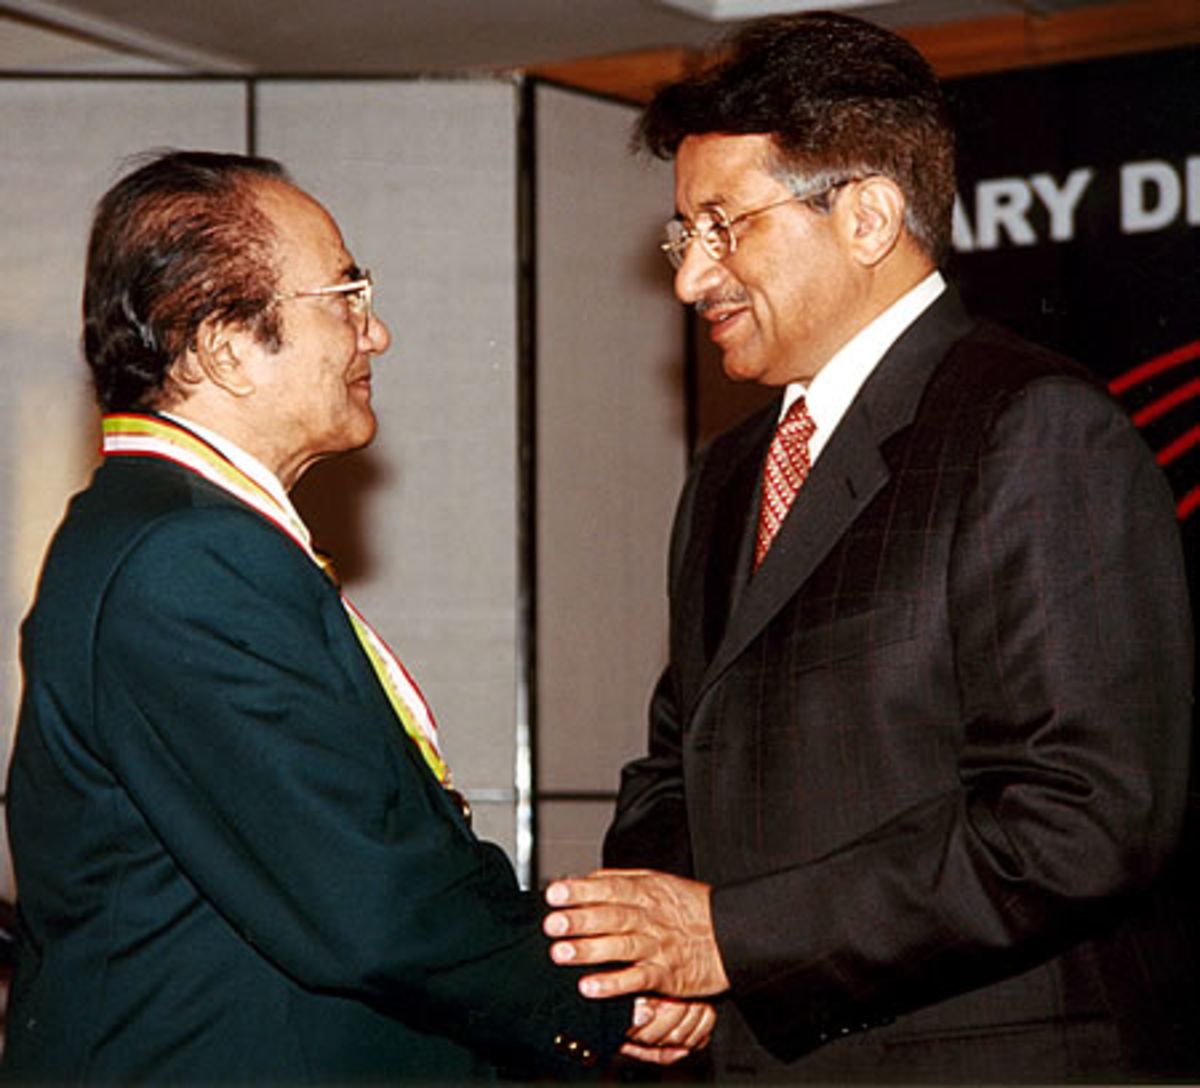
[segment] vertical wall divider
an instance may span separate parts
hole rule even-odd
[[[258,154],[258,81],[254,78],[247,78],[245,82],[246,100],[246,132],[245,137],[246,153],[253,156]]]
[[[516,242],[518,249],[517,327],[518,555],[518,615],[515,727],[516,845],[514,863],[523,886],[534,887],[538,879],[537,818],[535,791],[537,723],[537,280],[536,103],[533,81],[523,79],[518,85]]]

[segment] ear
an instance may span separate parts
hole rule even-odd
[[[255,389],[247,357],[254,343],[246,332],[208,317],[201,325],[197,333],[195,349],[189,350],[178,366],[181,380],[195,382],[206,380],[226,392],[239,398],[252,394]]]
[[[894,250],[903,232],[906,207],[906,200],[900,187],[892,179],[881,176],[873,176],[855,184],[845,204],[850,218],[850,248],[857,260],[865,267],[876,267]]]

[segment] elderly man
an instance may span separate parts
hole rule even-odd
[[[559,963],[636,962],[586,978],[584,992],[607,996],[649,988],[682,996],[727,994],[713,1047],[718,1079],[939,1082],[1107,1080],[1163,1074],[1196,1077],[1195,917],[1164,873],[1180,839],[1188,777],[1192,646],[1180,547],[1169,492],[1131,424],[1078,366],[969,316],[938,270],[948,254],[954,186],[953,140],[938,87],[925,61],[898,36],[851,17],[821,14],[749,24],[710,67],[658,93],[640,129],[652,151],[675,159],[676,207],[663,247],[676,269],[675,292],[708,322],[728,376],[779,388],[777,403],[715,441],[698,459],[680,503],[671,550],[671,661],[652,702],[649,753],[625,769],[605,863],[667,872],[606,872],[549,887]]]
[[[327,575],[287,492],[316,460],[367,444],[377,429],[371,406],[372,358],[389,347],[389,331],[371,310],[371,279],[352,259],[332,218],[269,160],[183,151],[156,157],[119,182],[100,202],[92,229],[84,304],[86,354],[103,412],[104,465],[73,503],[51,547],[22,643],[26,683],[9,790],[9,825],[19,887],[19,944],[7,1039],[8,1076],[28,1082],[345,1083],[358,1080],[462,1080],[494,1074],[494,1064],[569,1076],[618,1050],[665,1062],[684,1052],[659,1040],[702,1041],[712,1015],[674,1002],[640,1009],[649,1022],[630,1038],[631,1002],[587,1003],[547,955],[537,898],[520,891],[503,852],[476,839],[451,787],[429,710],[399,662]]]

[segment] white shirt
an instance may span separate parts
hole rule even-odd
[[[809,443],[810,463],[814,463],[853,400],[889,348],[900,336],[946,289],[945,279],[935,270],[860,331],[833,356],[809,383],[791,382],[785,389],[780,418],[797,398],[804,395],[816,431]]]

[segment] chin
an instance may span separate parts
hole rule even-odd
[[[357,415],[344,429],[342,435],[343,442],[341,447],[344,453],[363,448],[370,444],[376,436],[378,428],[377,421],[373,413],[369,411]]]
[[[363,448],[370,444],[374,439],[378,430],[377,424],[373,416],[369,425],[360,430],[361,438],[356,444],[354,448],[359,449]]]
[[[722,368],[725,375],[728,379],[736,383],[759,382],[764,381],[764,374],[761,367],[753,365],[739,365],[738,360],[725,357],[722,362]]]

